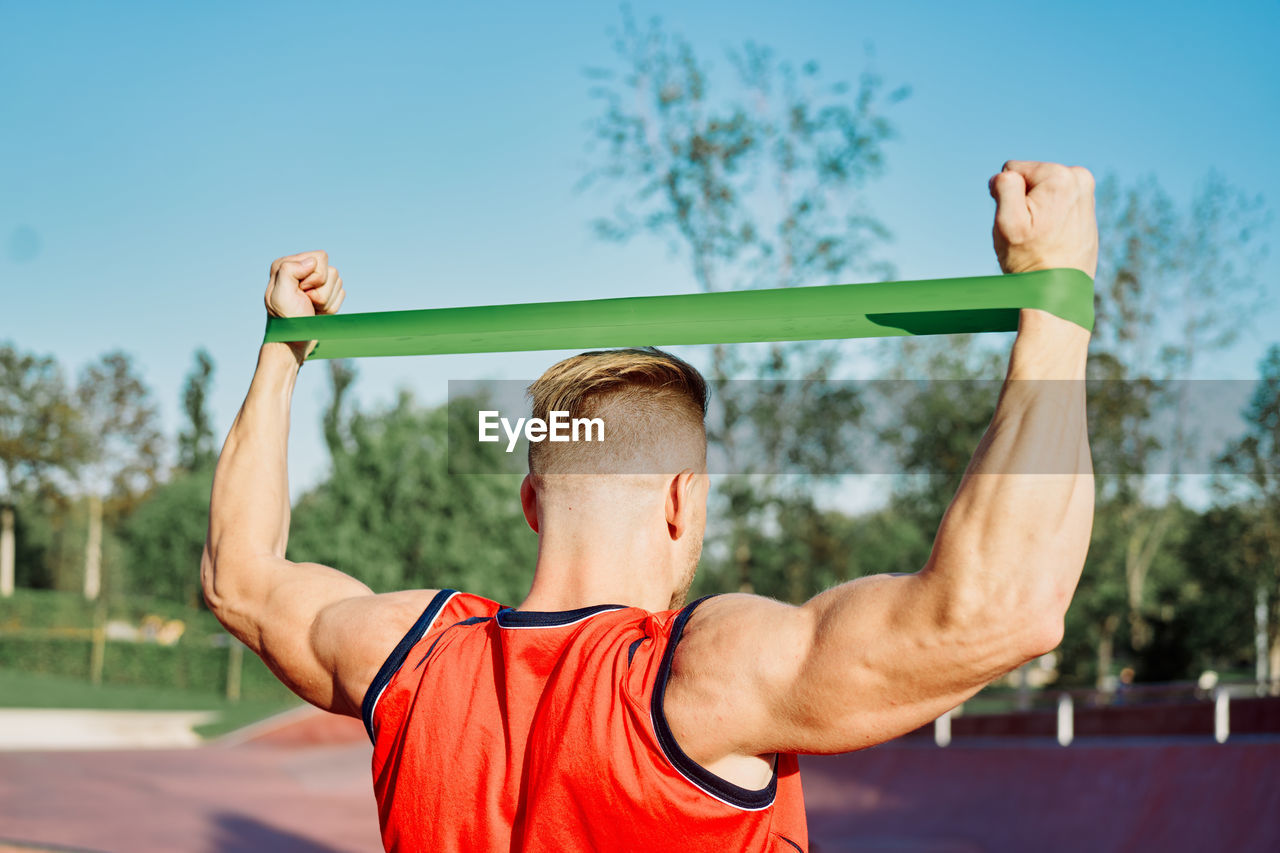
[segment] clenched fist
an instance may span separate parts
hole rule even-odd
[[[329,265],[327,252],[311,251],[279,258],[272,263],[265,298],[266,309],[272,317],[300,317],[337,313],[345,297],[342,280],[337,268]],[[315,348],[316,341],[290,343],[289,345],[302,360]]]
[[[1001,171],[989,180],[989,190],[997,204],[993,230],[994,246],[1002,271],[1014,273],[1061,267],[1080,269],[1093,278],[1096,274],[1098,243],[1094,198],[1094,179],[1088,169],[1041,162],[1007,161]]]

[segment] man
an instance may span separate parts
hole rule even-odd
[[[531,389],[536,417],[553,410],[601,418],[618,432],[607,446],[537,444],[519,498],[540,543],[531,591],[517,609],[453,590],[412,590],[379,595],[334,569],[284,559],[289,523],[286,453],[290,397],[308,344],[263,344],[253,382],[218,463],[202,575],[206,599],[221,621],[302,698],[329,711],[363,717],[375,744],[373,775],[387,850],[806,850],[808,844],[795,754],[847,752],[886,741],[931,721],[1003,673],[1054,648],[1083,564],[1092,525],[1093,488],[1082,381],[1084,377],[1088,332],[1044,312],[1024,309],[996,413],[939,528],[930,559],[916,574],[870,576],[842,584],[797,607],[746,594],[716,596],[682,607],[701,549],[707,494],[704,383],[691,367],[658,351],[619,351],[578,355],[551,368]],[[1092,178],[1085,169],[1011,160],[992,180],[995,249],[1005,273],[1066,266],[1095,273],[1097,250]],[[336,312],[344,299],[343,280],[320,251],[281,258],[271,266],[266,308],[279,317]]]

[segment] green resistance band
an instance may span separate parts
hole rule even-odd
[[[1019,308],[1041,309],[1090,330],[1093,324],[1093,281],[1084,271],[1062,268],[1006,275],[640,297],[384,312],[297,318],[269,318],[264,342],[319,341],[310,358],[333,358],[547,350],[808,340],[1010,331],[1017,329]]]

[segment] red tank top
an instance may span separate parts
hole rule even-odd
[[[656,853],[667,851],[805,851],[809,846],[796,756],[781,754],[768,787],[750,791],[719,778],[691,760],[674,740],[664,716],[663,699],[674,648],[697,601],[678,611],[656,613],[611,604],[560,612],[516,611],[475,595],[441,590],[385,663],[364,697],[363,718],[374,744],[372,770],[385,850],[448,853],[487,851],[640,851]]]

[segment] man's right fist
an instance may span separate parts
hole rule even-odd
[[[345,297],[342,281],[337,269],[329,265],[327,252],[322,251],[309,251],[279,258],[272,263],[265,298],[268,314],[278,317],[301,317],[336,313]]]
[[[277,317],[303,317],[337,313],[345,297],[343,283],[336,267],[329,265],[327,252],[311,251],[279,258],[272,263],[269,275],[269,281],[264,300],[269,315]],[[316,341],[289,343],[290,348],[299,359],[300,364],[315,347]]]
[[[1080,269],[1093,278],[1096,274],[1098,243],[1094,198],[1094,178],[1086,168],[1032,161],[1007,161],[1001,171],[989,180],[989,191],[997,203],[993,233],[994,246],[1002,271],[1014,273],[1061,267]]]

